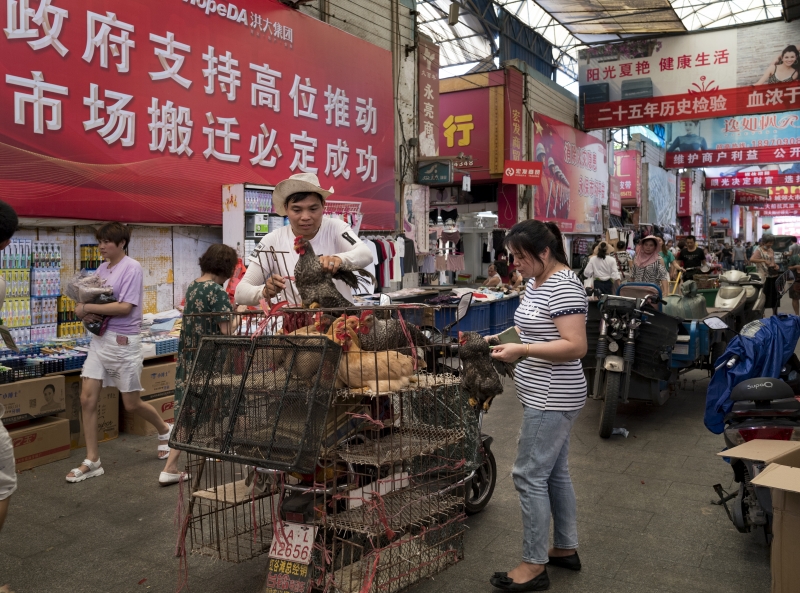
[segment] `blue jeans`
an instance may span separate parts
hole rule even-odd
[[[739,271],[744,271],[745,264],[744,260],[735,260],[734,263],[734,268]]]
[[[517,458],[512,471],[513,481],[520,496],[523,524],[523,562],[545,565],[548,561],[550,521],[552,512],[554,527],[554,547],[564,549],[578,549],[576,500],[568,468],[568,454],[571,429],[580,412],[543,411],[523,405],[523,421],[521,426]]]

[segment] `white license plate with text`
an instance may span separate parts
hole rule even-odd
[[[294,523],[284,522],[275,526],[275,531],[269,553],[270,558],[286,560],[303,564],[309,564],[311,560],[311,551],[318,528]]]

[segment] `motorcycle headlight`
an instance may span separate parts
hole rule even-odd
[[[619,350],[619,346],[617,342],[615,341],[610,341],[608,345],[608,347],[609,351],[613,352],[617,352]]]

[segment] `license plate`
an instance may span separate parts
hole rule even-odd
[[[270,548],[269,557],[281,560],[286,560],[302,564],[309,564],[311,560],[311,550],[315,540],[317,528],[295,523],[284,522],[274,526],[273,540]]]

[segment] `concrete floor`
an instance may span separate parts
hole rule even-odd
[[[660,407],[632,403],[620,408],[617,425],[630,429],[630,436],[601,440],[597,435],[600,402],[589,400],[575,426],[571,441],[570,466],[578,500],[580,553],[584,568],[579,574],[554,568],[549,571],[553,591],[606,593],[645,592],[730,592],[767,593],[770,588],[769,550],[760,531],[742,535],[734,529],[721,507],[711,506],[712,484],[732,485],[732,471],[715,453],[723,448],[722,437],[709,433],[702,424],[707,378],[703,371],[690,374],[687,388]],[[156,440],[123,434],[118,440],[100,445],[106,475],[80,484],[66,484],[63,476],[83,459],[79,450],[69,459],[19,474],[19,490],[12,498],[8,520],[0,536],[0,586],[7,582],[16,593],[78,593],[175,592],[180,568],[172,554],[177,531],[174,522],[178,488],[159,488],[156,482],[162,463],[155,459]],[[488,578],[496,570],[508,570],[519,562],[522,538],[518,499],[511,478],[521,408],[509,383],[505,393],[496,399],[483,429],[493,436],[499,475],[496,490],[487,509],[467,521],[465,560],[430,580],[415,585],[411,593],[491,592]],[[266,570],[266,556],[237,565],[190,555],[188,573],[191,592],[256,593],[262,591]]]

